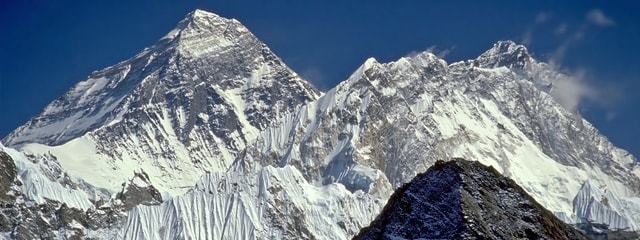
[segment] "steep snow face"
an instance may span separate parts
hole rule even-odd
[[[37,154],[52,152],[65,156],[58,161],[72,174],[102,187],[114,189],[137,169],[144,168],[154,185],[160,189],[175,194],[182,193],[189,187],[207,170],[223,170],[229,167],[238,151],[245,147],[246,142],[254,140],[260,130],[270,125],[274,116],[283,115],[309,101],[317,99],[320,93],[290,69],[261,42],[236,20],[223,18],[211,13],[198,10],[189,14],[177,27],[151,47],[144,50],[132,58],[92,74],[87,80],[79,83],[63,96],[49,105],[38,115],[3,139],[3,143]]]
[[[425,173],[418,175],[409,183],[395,192],[379,216],[366,228],[362,229],[354,239],[547,239],[588,239],[579,232],[555,217],[534,200],[512,180],[502,176],[493,168],[487,167],[477,162],[458,159],[448,162],[438,162]]]
[[[111,193],[105,190],[97,188],[78,179],[68,176],[57,162],[56,158],[50,155],[44,156],[26,155],[13,149],[5,147],[0,144],[0,206],[0,239],[64,239],[77,238],[82,236],[89,237],[99,236],[103,238],[116,235],[117,230],[109,225],[121,213],[112,211],[113,208],[98,206],[102,203],[109,201]]]
[[[586,181],[583,185],[579,192],[573,200],[574,210],[571,221],[578,223],[585,221],[592,221],[600,223],[607,223],[610,229],[640,229],[640,198],[619,197],[616,193],[607,189],[605,185],[599,187],[597,183],[590,181]]]
[[[144,205],[159,205],[162,201],[160,194],[148,181],[148,176],[143,172],[138,172],[126,182],[122,182],[122,190],[116,193],[105,189],[99,188],[67,174],[53,155],[37,156],[23,153],[0,144],[0,208],[0,239],[73,239],[80,238],[103,239],[116,239],[127,217],[127,213],[133,206]]]
[[[376,184],[387,180],[396,188],[412,179],[418,173],[424,171],[437,160],[458,157],[476,160],[495,167],[502,174],[513,179],[539,202],[551,211],[569,216],[574,212],[573,199],[578,193],[583,183],[590,178],[622,197],[637,199],[640,186],[640,167],[635,158],[625,151],[615,147],[590,124],[579,116],[566,110],[549,93],[553,88],[553,81],[566,76],[531,58],[524,47],[510,42],[500,42],[477,59],[449,64],[429,53],[384,64],[369,59],[347,80],[328,92],[319,99],[304,106],[298,112],[277,120],[277,125],[262,132],[254,144],[250,144],[248,152],[255,153],[264,164],[299,166],[307,181],[323,183],[341,182],[351,191],[359,190],[389,194],[389,189],[376,189]],[[632,205],[625,205],[627,213],[634,211]],[[601,218],[594,218],[598,221],[609,221]]]
[[[125,239],[168,239],[183,238],[206,239],[346,239],[352,236],[362,227],[369,223],[381,207],[383,201],[361,191],[351,193],[339,184],[316,186],[309,184],[295,167],[287,166],[280,168],[269,166],[264,167],[257,166],[249,168],[236,168],[225,173],[219,172],[206,174],[198,182],[195,188],[186,194],[172,199],[159,206],[139,206],[132,210],[120,236]],[[256,165],[252,159],[244,159],[248,165]]]
[[[93,202],[100,200],[106,200],[110,197],[108,192],[95,188],[91,185],[80,183],[70,178],[57,162],[53,156],[44,156],[38,157],[32,156],[28,156],[14,149],[5,147],[0,144],[0,152],[7,153],[9,157],[13,160],[16,170],[16,181],[20,183],[11,187],[12,191],[8,194],[14,196],[19,195],[23,198],[19,202],[26,201],[32,201],[37,204],[43,204],[50,200],[65,203],[68,207],[83,210],[87,210],[95,208]]]

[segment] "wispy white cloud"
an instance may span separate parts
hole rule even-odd
[[[587,13],[586,18],[588,22],[597,26],[604,27],[615,25],[615,22],[611,18],[606,16],[600,9],[593,9]]]
[[[597,87],[594,87],[594,83],[588,80],[588,71],[585,69],[580,69],[576,71],[570,71],[566,69],[561,69],[566,54],[570,47],[581,39],[587,29],[584,24],[571,34],[565,34],[568,30],[564,23],[555,28],[554,34],[564,36],[562,43],[553,51],[549,55],[548,63],[559,71],[563,72],[566,74],[552,80],[553,87],[550,93],[553,98],[569,111],[578,115],[580,106],[585,104],[585,102],[597,102],[602,101]]]
[[[541,12],[536,15],[535,22],[537,24],[541,24],[546,22],[550,19],[551,15],[551,13],[549,12]]]
[[[554,34],[557,36],[562,35],[567,32],[568,26],[566,23],[562,23],[556,27],[554,31]]]
[[[426,52],[427,52],[431,53],[435,55],[439,58],[443,59],[451,53],[455,48],[455,46],[445,49],[440,49],[435,45],[431,45],[433,46],[429,46],[426,50],[420,51],[414,50],[405,55],[404,57],[408,57],[411,58],[416,56],[421,53]]]
[[[452,50],[456,48],[455,47],[451,47],[453,48],[445,49],[443,50],[435,53],[435,55],[439,58],[443,59],[450,54]]]
[[[306,80],[310,82],[319,89],[324,90],[328,89],[332,86],[327,82],[327,80],[324,73],[319,69],[314,67],[309,67],[301,72],[301,77]]]
[[[404,55],[404,57],[411,58],[412,58],[424,52],[426,52],[433,53],[436,49],[436,45],[432,45],[423,50],[413,50],[408,53]]]
[[[535,17],[532,24],[531,25],[527,27],[520,40],[521,44],[526,45],[528,46],[532,44],[533,38],[533,33],[534,31],[538,26],[548,22],[552,15],[552,13],[550,12],[542,11],[544,12],[539,12]]]
[[[569,42],[567,41],[565,41],[565,42],[557,47],[554,51],[549,54],[549,58],[548,60],[550,64],[559,66],[564,58],[566,52],[569,46]]]
[[[578,113],[580,105],[584,100],[588,100],[592,101],[596,100],[598,95],[596,90],[585,80],[586,71],[582,70],[577,72],[568,74],[561,77],[556,78],[552,80],[553,84],[552,90],[550,92],[551,96],[566,109],[573,113]]]
[[[436,46],[435,45],[430,47],[425,51],[432,53],[438,57],[439,58],[444,58],[450,54],[455,48],[455,46],[445,49],[440,49]]]
[[[590,106],[596,106],[606,110],[608,113],[606,119],[614,119],[616,114],[614,110],[615,103],[619,101],[622,95],[622,91],[614,87],[609,83],[601,79],[595,80],[594,76],[590,74],[588,69],[580,69],[576,71],[571,71],[562,67],[565,56],[571,48],[581,41],[588,32],[591,26],[605,27],[615,25],[615,22],[598,9],[594,9],[586,13],[586,16],[582,23],[575,26],[570,26],[562,19],[551,22],[551,13],[547,12],[541,12],[537,14],[522,36],[522,41],[525,45],[530,44],[534,38],[534,30],[538,27],[544,24],[555,24],[555,28],[549,28],[549,34],[553,34],[558,37],[561,42],[555,49],[548,54],[549,57],[548,62],[552,67],[564,73],[556,78],[551,80],[553,87],[549,93],[554,99],[569,111],[573,113],[578,114],[580,110],[586,110]]]
[[[411,58],[412,58],[418,55],[424,51],[422,51],[412,50],[412,51],[404,55],[404,57]],[[430,46],[428,49],[431,48]]]
[[[571,34],[569,34],[568,26],[566,23],[562,23],[554,30],[554,34],[559,37],[563,38],[561,44],[553,51],[549,55],[550,57],[549,62],[555,65],[559,65],[564,59],[566,53],[569,48],[579,41],[584,37],[585,33],[588,29],[588,24],[583,24],[579,27]]]
[[[551,66],[564,73],[551,80],[552,84],[550,95],[567,110],[577,115],[581,111],[588,111],[590,107],[595,107],[605,111],[606,113],[605,119],[610,121],[616,117],[617,113],[615,109],[624,98],[624,89],[605,79],[597,78],[590,70],[584,69],[580,69],[575,71],[571,71],[564,69],[560,69],[558,65]]]
[[[532,42],[533,33],[533,29],[532,28],[528,28],[522,36],[521,40],[521,44],[525,45],[526,46],[530,46]]]

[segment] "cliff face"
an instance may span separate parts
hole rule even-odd
[[[394,193],[381,213],[369,226],[363,229],[354,239],[516,239],[522,238],[535,239],[588,239],[579,232],[557,218],[539,204],[512,180],[502,176],[492,167],[488,167],[476,162],[458,159],[447,162],[439,161],[424,173],[418,175],[410,182],[399,189]]]

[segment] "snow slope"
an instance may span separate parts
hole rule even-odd
[[[9,157],[13,160],[17,173],[15,181],[20,182],[19,186],[15,186],[13,191],[22,195],[24,199],[31,200],[38,204],[46,203],[47,200],[53,200],[63,203],[72,208],[86,210],[94,208],[93,202],[102,199],[109,197],[108,193],[101,192],[89,185],[81,185],[72,180],[57,163],[54,157],[50,156],[42,156],[37,158],[34,156],[27,156],[23,153],[11,148],[7,148],[0,144],[0,152],[7,153]]]

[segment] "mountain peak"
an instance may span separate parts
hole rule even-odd
[[[196,9],[186,14],[184,18],[179,22],[190,22],[206,20],[227,20],[227,19],[218,15],[214,13],[199,9]]]
[[[511,50],[509,49],[522,48],[520,47],[524,48],[524,46],[522,45],[520,45],[511,40],[502,40],[504,41],[499,41],[494,44],[492,48],[499,49],[504,52],[507,51]]]
[[[527,48],[523,45],[518,44],[513,41],[509,40],[505,40],[503,41],[499,41],[493,44],[492,48],[488,50],[485,54],[487,53],[496,54],[496,53],[509,54],[521,53],[528,54],[528,52]]]
[[[246,33],[250,31],[238,21],[234,19],[228,19],[213,13],[198,9],[197,9],[187,14],[177,25],[177,26],[162,38],[159,41],[163,41],[167,40],[172,41],[177,38],[181,40],[187,40],[187,44],[192,43],[188,40],[195,37],[196,41],[203,41],[198,39],[206,37],[210,38],[214,37],[218,38],[223,37],[230,40],[230,33],[234,32],[239,33],[235,36]],[[183,41],[179,41],[181,45],[185,45]]]
[[[196,9],[192,11],[186,16],[203,17],[219,17],[218,15],[211,12],[209,12],[205,10],[200,9]]]
[[[547,239],[586,239],[583,235],[560,220],[539,204],[512,180],[500,175],[496,169],[481,164],[477,162],[460,159],[454,159],[448,162],[439,161],[425,172],[416,176],[413,180],[396,191],[390,199],[380,215],[354,239],[374,239],[382,236],[401,239],[433,238],[442,239],[508,239],[512,238]]]
[[[485,68],[491,68],[506,67],[517,70],[523,70],[533,61],[534,61],[532,57],[525,46],[517,44],[512,41],[509,40],[505,41],[499,41],[494,44],[493,47],[486,51],[474,61],[474,65]]]
[[[232,21],[235,19],[228,19],[220,16],[214,13],[199,9],[197,9],[188,13],[185,17],[180,23],[198,23],[217,22],[221,21],[223,22]]]

